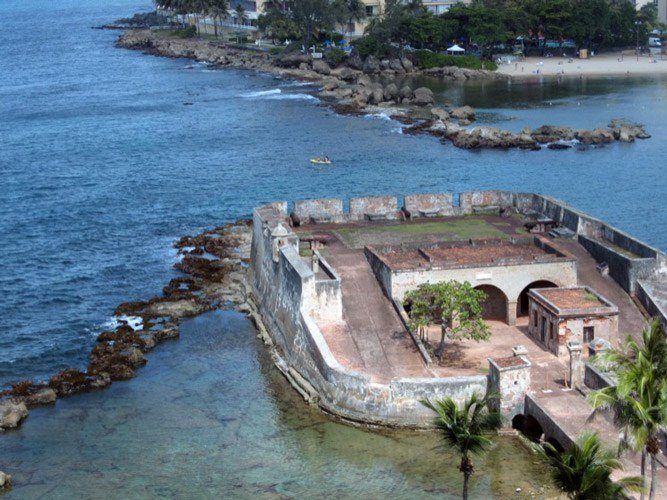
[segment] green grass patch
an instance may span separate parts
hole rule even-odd
[[[438,67],[453,66],[463,68],[478,70],[485,69],[495,71],[497,67],[496,63],[492,61],[486,61],[476,57],[467,55],[456,56],[443,54],[429,51],[415,51],[415,62],[418,67],[422,69],[428,69]]]
[[[415,241],[426,241],[431,242],[489,238],[507,238],[508,235],[482,218],[465,217],[458,219],[417,223],[385,224],[367,227],[353,228],[341,228],[336,231],[339,236],[348,246],[358,248],[367,245],[387,245],[407,243]]]

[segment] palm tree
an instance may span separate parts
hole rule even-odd
[[[593,433],[585,433],[580,438],[570,449],[564,452],[559,452],[550,444],[534,445],[534,449],[550,464],[552,478],[558,487],[567,494],[569,498],[579,500],[601,500],[627,498],[625,492],[629,490],[637,491],[641,486],[642,481],[640,477],[627,477],[615,482],[611,478],[611,474],[616,470],[622,470],[622,465],[612,452],[602,449],[601,443],[597,435]]]
[[[452,398],[446,398],[432,402],[425,400],[421,401],[425,406],[436,412],[435,425],[441,432],[443,438],[447,444],[456,448],[461,456],[459,470],[463,473],[464,477],[462,496],[464,500],[468,499],[468,488],[469,480],[474,472],[474,468],[470,455],[475,454],[479,455],[488,450],[492,442],[485,434],[499,428],[502,422],[500,414],[495,411],[487,411],[488,403],[494,396],[488,394],[484,397],[477,393],[473,393],[460,409]]]
[[[336,3],[338,21],[342,24],[346,23],[349,26],[356,22],[363,20],[366,16],[366,7],[362,0],[338,0]]]
[[[229,5],[229,0],[208,0],[208,13],[212,16],[214,23],[214,33],[217,38],[218,36],[218,24],[221,20],[223,18],[227,17],[228,13]]]
[[[594,392],[590,397],[591,404],[598,410],[611,412],[616,422],[621,428],[624,436],[621,445],[641,452],[641,477],[646,482],[646,459],[648,454],[651,462],[651,477],[649,499],[654,500],[657,489],[657,456],[660,450],[660,434],[667,429],[667,343],[662,325],[655,320],[643,330],[641,345],[629,337],[622,350],[612,350],[601,357],[600,363],[613,366],[617,376],[617,384]],[[640,495],[644,498],[644,490]]]
[[[242,4],[243,3],[238,3],[236,7],[235,8],[235,12],[237,20],[237,23],[243,25],[247,19],[246,11],[245,10]]]

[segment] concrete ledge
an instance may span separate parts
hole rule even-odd
[[[351,220],[395,220],[399,218],[398,209],[398,199],[394,196],[377,196],[373,197],[352,198],[350,201],[350,212],[349,216]]]
[[[438,194],[421,194],[405,195],[404,210],[407,216],[411,218],[418,218],[440,216],[454,215],[455,211],[453,204],[453,195],[450,193],[442,193]]]

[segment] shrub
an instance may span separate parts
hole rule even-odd
[[[324,57],[327,63],[334,67],[339,66],[347,57],[346,52],[341,49],[337,48],[331,48],[325,52]]]
[[[392,51],[392,47],[388,44],[381,41],[377,38],[371,35],[367,35],[353,42],[352,43],[361,58],[365,58],[370,55],[380,58],[390,55]]]
[[[415,64],[420,68],[425,69],[448,66],[453,66],[463,68],[479,70],[479,69],[496,70],[497,66],[495,62],[491,61],[485,61],[473,56],[468,55],[454,56],[422,50],[415,52]]]
[[[286,51],[284,47],[272,47],[269,49],[269,53],[272,55],[279,55]]]
[[[188,26],[181,29],[174,30],[170,32],[171,35],[180,38],[192,38],[196,36],[197,31],[195,26]]]

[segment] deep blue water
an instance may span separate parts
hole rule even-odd
[[[243,71],[214,71],[190,61],[158,58],[113,47],[117,33],[89,28],[151,6],[137,0],[64,0],[58,1],[4,0],[1,7],[4,29],[0,30],[0,235],[2,242],[0,341],[0,386],[24,376],[44,376],[67,366],[84,364],[88,347],[120,302],[154,296],[172,275],[175,256],[170,244],[179,236],[250,214],[253,205],[270,200],[311,197],[495,188],[537,191],[559,197],[663,249],[667,248],[665,154],[667,131],[667,79],[614,80],[604,79],[553,84],[447,86],[439,89],[442,99],[463,100],[484,110],[483,119],[513,128],[551,123],[590,127],[605,124],[612,116],[642,121],[655,137],[648,141],[584,151],[462,151],[428,137],[401,136],[399,124],[381,119],[336,116],[308,95],[305,87]],[[311,168],[307,158],[323,152],[336,160],[332,168]]]

